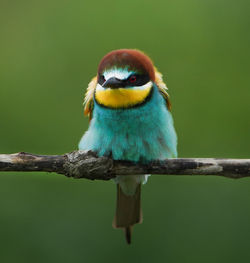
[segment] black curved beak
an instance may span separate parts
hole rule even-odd
[[[113,89],[123,87],[124,85],[123,81],[114,77],[111,78],[105,81],[102,85],[102,87],[107,87]]]

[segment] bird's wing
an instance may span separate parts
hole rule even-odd
[[[168,89],[165,83],[163,82],[162,75],[155,67],[155,81],[158,88],[161,94],[165,100],[166,102],[167,107],[170,112],[171,109],[171,105],[168,92],[167,91]]]
[[[93,107],[94,107],[94,103],[93,98],[94,100],[94,94],[97,83],[97,77],[95,76],[90,82],[88,85],[88,87],[85,95],[84,104],[83,102],[84,108],[84,114],[88,116],[90,121],[92,117]]]

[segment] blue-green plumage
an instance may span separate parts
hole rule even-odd
[[[112,158],[116,160],[128,160],[136,162],[141,161],[145,162],[153,160],[169,158],[177,156],[177,138],[173,124],[172,116],[166,106],[166,103],[155,84],[154,83],[152,94],[149,100],[140,106],[126,109],[110,109],[100,106],[94,100],[94,107],[93,114],[89,129],[82,138],[79,144],[79,149],[96,151],[99,156],[112,154]]]

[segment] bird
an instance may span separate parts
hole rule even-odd
[[[155,160],[163,160],[167,158],[177,158],[177,137],[173,121],[171,110],[171,105],[167,87],[163,80],[162,74],[157,69],[154,65],[150,57],[143,52],[137,49],[119,49],[108,52],[101,60],[97,69],[97,75],[90,81],[85,95],[84,104],[84,114],[89,117],[89,127],[82,137],[79,143],[79,150],[85,150],[92,151],[96,153],[98,157],[104,156],[108,156],[115,160],[122,160],[145,164]],[[146,183],[149,175],[121,175],[114,178],[117,188],[117,199],[115,217],[113,223],[113,228],[120,228],[124,229],[126,241],[131,244],[132,227],[136,224],[142,222],[141,195],[141,186]]]

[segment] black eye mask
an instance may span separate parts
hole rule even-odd
[[[141,86],[145,84],[150,81],[150,77],[148,75],[144,74],[131,74],[127,79],[123,80],[116,79],[119,83],[119,87],[128,87]],[[101,86],[102,85],[104,84],[106,80],[105,81],[104,75],[99,75],[98,78],[98,82]]]

